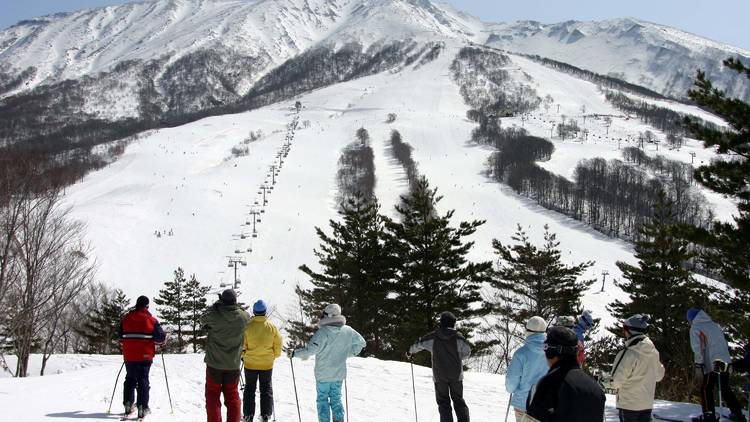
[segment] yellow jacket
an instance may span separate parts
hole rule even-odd
[[[245,368],[253,370],[269,370],[273,368],[274,360],[280,356],[282,351],[282,338],[278,330],[274,324],[268,321],[266,316],[254,316],[245,328],[242,354]]]

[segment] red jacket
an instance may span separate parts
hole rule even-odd
[[[152,361],[155,355],[155,344],[160,344],[164,342],[165,338],[165,334],[157,319],[151,315],[146,308],[132,310],[126,314],[121,323],[120,330],[120,340],[122,347],[124,362],[137,362]]]

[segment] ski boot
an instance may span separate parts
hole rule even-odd
[[[246,415],[242,417],[242,422],[252,422],[253,416],[250,416]]]
[[[151,413],[150,408],[139,405],[138,408],[138,419],[140,420],[144,419],[147,415]]]
[[[133,403],[127,402],[122,405],[126,407],[122,413],[121,417],[124,421],[128,416],[132,415],[135,408],[133,407]]]

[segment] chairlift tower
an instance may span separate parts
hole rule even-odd
[[[254,209],[249,212],[250,213],[248,214],[253,216],[252,224],[253,228],[252,235],[253,238],[257,238],[256,223],[261,222],[260,217],[261,212],[255,209]]]
[[[603,277],[602,282],[601,292],[604,292],[605,284],[606,280],[606,276],[609,274],[608,270],[602,270],[601,274],[602,274]]]
[[[266,198],[266,196],[269,192],[270,194],[270,188],[266,185],[264,184],[260,186],[261,191],[258,192],[260,195],[262,191],[262,205],[265,206],[266,206],[268,202]]]
[[[240,280],[238,279],[238,275],[237,271],[239,266],[247,266],[247,262],[244,259],[240,257],[228,256],[229,261],[228,262],[228,268],[234,268],[234,280],[233,287],[235,290],[239,289],[240,284]]]
[[[278,175],[277,170],[278,172],[278,167],[274,164],[269,167],[270,169],[272,180],[272,185],[275,185],[276,183],[275,177]]]

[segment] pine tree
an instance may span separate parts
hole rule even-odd
[[[314,251],[321,271],[316,271],[305,265],[300,266],[300,270],[310,277],[313,287],[307,290],[296,288],[304,316],[292,326],[293,330],[292,341],[298,344],[306,339],[311,329],[304,321],[316,321],[325,306],[331,302],[341,305],[349,324],[361,333],[367,342],[366,353],[378,357],[384,357],[388,350],[389,321],[382,318],[383,312],[387,307],[389,287],[393,278],[393,258],[384,226],[385,219],[379,213],[379,206],[376,200],[369,199],[359,192],[342,205],[340,212],[341,222],[330,221],[331,235],[317,227],[316,231],[321,242],[319,248]]]
[[[191,338],[188,343],[192,345],[193,353],[198,353],[198,347],[203,345],[205,332],[200,325],[200,319],[207,309],[207,301],[206,296],[210,289],[208,286],[202,286],[193,273],[185,285],[184,291],[186,300],[185,301],[186,317],[185,322],[188,326],[188,330],[184,333]]]
[[[160,307],[159,313],[163,323],[173,328],[177,337],[177,342],[174,351],[178,353],[183,353],[185,349],[184,333],[183,328],[186,324],[188,319],[186,315],[188,311],[188,300],[186,289],[186,280],[183,269],[178,267],[174,272],[174,277],[173,281],[164,283],[165,288],[160,290],[158,297],[153,300]]]
[[[100,302],[90,316],[77,331],[86,341],[87,347],[85,352],[95,354],[115,354],[120,353],[119,333],[119,329],[122,319],[127,312],[130,302],[122,290],[118,289],[112,291],[105,290],[99,298]]]
[[[687,400],[690,394],[692,373],[689,363],[693,361],[689,341],[689,325],[685,320],[686,306],[705,306],[705,301],[710,293],[708,287],[698,284],[689,270],[685,268],[685,263],[693,257],[688,242],[680,237],[674,224],[673,204],[662,193],[651,222],[641,225],[635,247],[635,257],[638,261],[637,266],[622,262],[615,263],[623,273],[623,280],[615,284],[629,295],[629,301],[615,300],[609,307],[610,313],[619,320],[623,320],[637,313],[651,315],[649,336],[659,351],[661,360],[666,370],[665,378],[658,386],[661,398],[672,400]],[[611,332],[620,335],[620,327],[612,327]]]
[[[520,332],[511,333],[520,338],[522,328],[530,317],[539,316],[549,321],[560,315],[577,315],[581,310],[581,295],[593,284],[594,280],[582,280],[581,275],[595,263],[591,261],[569,266],[562,263],[559,243],[556,239],[556,234],[550,232],[548,225],[544,226],[544,242],[541,248],[534,245],[519,224],[512,240],[516,243],[512,245],[504,245],[498,239],[493,240],[493,247],[500,260],[489,285],[498,290],[500,300],[488,304],[493,313],[501,319],[508,319],[516,323],[512,326]]]
[[[393,336],[394,358],[402,358],[403,354],[414,341],[436,327],[437,317],[442,311],[452,311],[462,323],[461,330],[468,336],[477,324],[469,320],[482,314],[482,308],[476,305],[481,301],[480,285],[489,279],[491,262],[469,263],[467,256],[475,242],[464,240],[473,234],[485,221],[460,222],[457,227],[451,225],[453,209],[442,215],[438,213],[437,206],[443,197],[437,195],[437,189],[431,189],[426,177],[420,177],[409,194],[401,197],[401,204],[395,207],[401,221],[388,221],[386,225],[394,242],[394,251],[398,259],[396,281],[393,292],[395,312],[392,317],[398,319],[398,326]],[[420,363],[427,363],[429,357],[419,354]]]
[[[750,232],[750,104],[737,99],[727,97],[724,92],[714,88],[704,72],[698,71],[694,89],[689,92],[689,97],[700,106],[709,109],[728,123],[731,130],[705,127],[686,118],[686,125],[696,138],[703,141],[706,148],[713,148],[724,158],[699,167],[695,172],[695,179],[710,190],[734,199],[738,205],[733,223],[715,221],[711,230],[693,229],[690,239],[704,246],[701,258],[702,263],[710,270],[717,271],[728,284],[739,291],[731,299],[730,308],[734,310],[732,318],[727,320],[734,334],[744,338],[750,338],[750,328],[744,318],[736,318],[737,313],[750,313]],[[723,62],[725,66],[750,79],[750,69],[739,60],[731,58]]]

